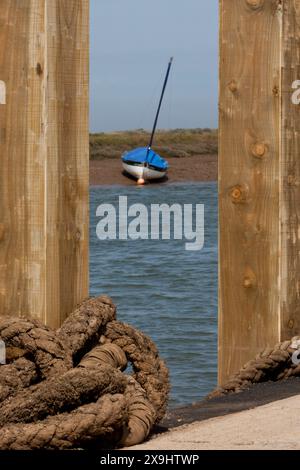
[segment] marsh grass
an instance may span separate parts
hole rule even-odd
[[[216,129],[175,129],[173,130],[159,130],[156,134],[153,149],[159,153],[162,157],[169,158],[186,158],[194,155],[215,154],[218,152],[218,134]],[[149,142],[150,133],[140,128],[139,130],[131,131],[104,133],[90,134],[90,158],[93,160],[99,160],[109,158],[119,158],[126,151],[139,147],[147,146]]]

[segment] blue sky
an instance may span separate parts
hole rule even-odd
[[[217,127],[218,73],[218,0],[91,0],[91,53],[90,126],[92,132],[144,128],[151,129],[169,57],[174,55],[174,63],[158,127],[165,128]]]

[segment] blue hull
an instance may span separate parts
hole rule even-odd
[[[164,172],[168,170],[169,166],[168,162],[157,154],[151,149],[150,149],[148,153],[148,148],[147,147],[143,148],[138,148],[134,150],[127,152],[122,156],[122,160],[124,164],[135,166],[146,166],[154,170]]]

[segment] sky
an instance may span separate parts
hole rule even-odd
[[[174,61],[158,125],[160,129],[180,128],[217,127],[218,109],[218,0],[91,0],[91,40],[90,75],[91,79],[90,96],[90,127],[92,132],[102,132],[118,130],[151,129],[152,127],[169,59],[173,55]]]

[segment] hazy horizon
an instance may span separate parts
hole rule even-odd
[[[213,0],[209,3],[204,0],[188,0],[184,3],[179,0],[153,0],[149,2],[141,0],[91,0],[91,49],[90,132],[107,132],[143,129],[151,130],[167,66],[170,56],[174,56],[174,62],[158,125],[158,129],[191,128],[217,128],[218,122],[218,0]]]
[[[101,131],[102,130],[94,131],[90,130],[90,134],[103,134],[101,133],[107,134],[136,132],[140,132],[151,133],[152,129],[153,128],[144,129],[146,128],[132,128],[130,129],[125,129]],[[218,127],[211,127],[209,128],[205,127],[201,128],[197,127],[187,127],[175,128],[177,127],[170,128],[166,128],[158,127],[156,133],[163,132],[170,133],[168,132],[179,131],[187,131],[191,130],[192,131],[198,129],[204,131],[208,130],[213,132],[218,130]]]

